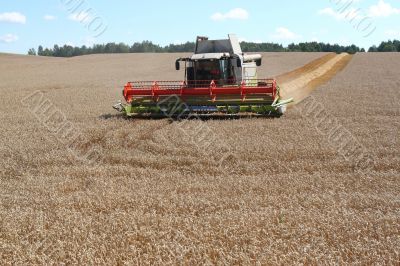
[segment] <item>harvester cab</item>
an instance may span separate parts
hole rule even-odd
[[[214,81],[218,86],[234,85],[232,84],[240,85],[243,80],[257,80],[257,66],[261,66],[262,58],[261,54],[247,55],[243,53],[236,35],[229,35],[229,39],[225,40],[210,40],[206,37],[197,37],[195,52],[190,58],[179,58],[176,62],[176,70],[180,70],[180,62],[185,63],[185,79],[187,84],[195,87],[207,81]]]
[[[247,54],[243,53],[236,35],[229,35],[228,39],[222,40],[210,40],[206,37],[197,37],[194,54],[189,57],[177,59],[175,63],[176,70],[180,70],[183,63],[185,72],[184,81],[163,81],[147,82],[143,81],[129,82],[124,86],[123,95],[127,104],[118,103],[114,108],[128,116],[167,116],[172,117],[188,115],[195,113],[199,115],[232,115],[249,114],[281,116],[286,111],[286,107],[293,99],[281,100],[280,90],[274,79],[258,79],[257,67],[262,65],[262,56],[258,54]]]

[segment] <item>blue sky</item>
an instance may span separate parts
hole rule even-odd
[[[292,42],[317,41],[335,43],[346,45],[353,43],[366,48],[383,40],[400,38],[400,2],[395,0],[320,0],[288,1],[248,0],[214,1],[210,0],[194,1],[184,1],[174,0],[164,1],[148,0],[144,1],[104,0],[38,0],[34,1],[16,0],[2,0],[0,7],[0,52],[21,53],[25,54],[29,48],[41,45],[52,48],[54,44],[90,45],[94,43],[123,42],[130,44],[137,41],[148,40],[163,45],[188,41],[194,41],[197,35],[204,35],[214,38],[224,38],[229,33],[236,33],[241,40],[260,42],[277,42],[285,45]]]

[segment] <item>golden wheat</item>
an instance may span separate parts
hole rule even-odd
[[[182,72],[174,72],[173,64],[176,54],[146,55],[98,55],[66,59],[0,55],[0,256],[1,264],[238,264],[396,264],[400,264],[400,121],[399,116],[400,104],[400,56],[396,54],[357,54],[341,73],[313,93],[312,97],[365,147],[374,159],[373,168],[362,171],[342,156],[325,135],[318,132],[312,120],[305,118],[302,111],[307,109],[307,98],[282,119],[198,120],[181,121],[124,119],[113,112],[111,105],[121,97],[121,87],[127,80],[181,79]],[[37,118],[31,106],[24,106],[20,100],[38,90],[59,109],[89,145],[99,148],[101,157],[92,165],[80,158],[60,140],[60,134],[49,131]],[[323,54],[273,53],[264,55],[263,76],[274,76],[295,69]]]

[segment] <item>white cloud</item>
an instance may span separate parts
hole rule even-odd
[[[348,8],[347,10],[343,11],[335,11],[334,9],[330,8],[324,8],[326,9],[319,10],[318,13],[320,15],[326,15],[334,18],[337,20],[349,20],[358,19],[362,18],[360,14],[359,15],[360,9],[352,8]]]
[[[249,18],[249,14],[248,11],[242,8],[236,8],[231,10],[226,13],[222,13],[218,12],[212,15],[211,18],[212,20],[217,21],[221,21],[229,19],[244,20],[248,19]]]
[[[0,36],[0,41],[6,43],[11,43],[17,41],[19,39],[17,35],[11,34],[5,34],[7,35]]]
[[[1,13],[0,16],[0,22],[5,22],[14,23],[25,24],[26,22],[26,17],[22,14],[18,12],[7,12],[5,13]]]
[[[386,37],[391,38],[400,38],[400,30],[397,30],[389,29],[384,32]]]
[[[379,0],[378,4],[370,7],[368,12],[369,16],[374,17],[386,17],[397,14],[400,14],[400,9],[395,8],[390,5],[389,3],[385,3],[384,0]]]
[[[69,19],[75,21],[83,23],[85,23],[91,20],[91,15],[89,13],[85,12],[81,11],[83,12],[75,13],[71,14],[69,17]]]
[[[293,40],[301,38],[301,35],[299,35],[290,31],[289,29],[282,27],[280,27],[276,29],[275,34],[274,33],[271,37],[275,39],[284,40]]]
[[[54,20],[57,18],[55,16],[51,15],[45,15],[43,18],[43,19],[49,21]]]

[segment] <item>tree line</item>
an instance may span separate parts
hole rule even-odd
[[[391,41],[390,40],[386,42],[382,42],[379,46],[375,46],[375,45],[370,48],[369,47],[369,52],[400,52],[400,42],[399,40],[395,40]]]
[[[90,47],[84,45],[80,47],[75,47],[68,45],[60,46],[56,45],[52,48],[44,48],[43,46],[39,46],[37,51],[33,48],[28,51],[28,55],[33,55],[59,57],[70,57],[93,54],[129,53],[164,53],[187,52],[193,52],[195,48],[195,42],[187,42],[183,44],[170,44],[166,46],[162,46],[155,44],[150,41],[144,41],[142,42],[137,42],[132,45],[128,45],[124,43],[118,43],[96,44]],[[339,53],[346,52],[352,54],[359,52],[365,52],[365,48],[360,48],[354,44],[346,46],[319,42],[307,42],[296,44],[293,43],[284,48],[281,44],[271,43],[263,43],[241,42],[241,47],[244,52],[332,52]],[[400,41],[396,40],[393,41],[383,42],[378,46],[373,46],[367,51],[372,52],[400,52]]]
[[[269,43],[254,43],[242,42],[241,44],[243,52],[334,52],[339,53],[346,52],[352,54],[359,52],[366,52],[363,48],[361,49],[355,45],[344,46],[336,44],[333,45],[320,42],[307,42],[296,44],[292,43],[285,47],[279,44]]]
[[[159,45],[154,44],[150,41],[144,41],[140,43],[137,42],[130,46],[124,43],[118,43],[96,44],[90,47],[84,45],[80,47],[75,47],[68,45],[60,46],[56,45],[52,48],[43,48],[43,46],[39,46],[37,51],[33,48],[28,51],[28,55],[50,56],[57,57],[69,57],[93,54],[101,54],[124,53],[162,53],[185,52],[193,51],[195,48],[195,44],[190,42],[183,44],[175,45],[177,44],[171,44],[167,46],[163,47]]]

